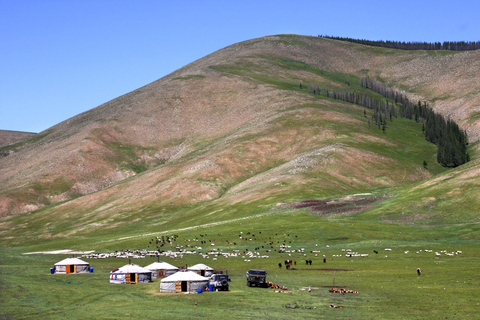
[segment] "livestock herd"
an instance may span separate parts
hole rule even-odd
[[[326,263],[326,253],[334,260],[340,258],[369,258],[370,253],[355,251],[347,248],[337,249],[338,245],[331,248],[327,243],[322,250],[317,243],[312,250],[295,245],[300,241],[297,235],[283,234],[276,233],[269,236],[266,232],[246,232],[240,231],[227,234],[218,233],[210,236],[206,233],[191,236],[167,235],[158,236],[149,240],[146,249],[129,249],[106,253],[93,253],[85,254],[81,257],[89,259],[121,258],[126,259],[143,259],[147,257],[167,258],[176,259],[194,255],[215,261],[219,258],[230,259],[228,258],[241,259],[247,263],[257,259],[278,259],[282,262],[276,262],[281,269],[283,262],[286,269],[290,269],[297,264],[297,259],[304,261],[306,265],[312,265],[312,259],[318,259]],[[446,250],[436,251],[429,249],[417,250],[415,254],[431,254],[436,257],[443,256],[453,256],[461,254],[462,251],[447,252]],[[389,258],[387,254],[393,250],[389,248],[384,248],[385,258]],[[379,254],[379,249],[373,249],[373,254]],[[402,250],[406,254],[410,254],[410,250]],[[239,238],[235,241],[231,241],[232,237]],[[264,242],[261,246],[257,244]]]

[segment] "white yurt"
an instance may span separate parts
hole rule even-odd
[[[145,267],[145,268],[150,270],[152,273],[152,278],[164,278],[172,275],[177,272],[178,272],[179,268],[172,265],[166,262],[155,262],[151,264]]]
[[[204,264],[197,264],[195,265],[187,268],[188,271],[192,271],[195,272],[200,275],[205,277],[209,277],[214,273],[214,269]]]
[[[203,292],[203,290],[208,287],[209,282],[209,278],[203,277],[194,272],[190,271],[184,272],[177,272],[169,277],[163,278],[160,282],[160,292],[180,293],[185,292],[198,292],[200,288]]]
[[[135,264],[128,264],[120,268],[114,270],[110,272],[110,283],[129,284],[147,283],[152,281],[151,276],[152,274],[150,270]]]
[[[89,263],[77,258],[67,258],[65,259],[60,261],[54,264],[53,272],[51,273],[59,273],[63,274],[68,273],[86,273],[91,272]]]

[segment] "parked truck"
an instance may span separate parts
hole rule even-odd
[[[250,269],[246,274],[247,282],[247,286],[252,287],[250,286],[254,286],[267,287],[266,277],[266,273],[267,274],[265,270],[255,269]]]
[[[231,281],[227,274],[213,274],[210,279],[210,285],[212,285],[214,290],[224,291],[228,291],[229,289],[229,282]]]

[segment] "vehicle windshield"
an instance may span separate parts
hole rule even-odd
[[[251,270],[249,271],[250,275],[260,276],[264,276],[266,274],[264,270]]]

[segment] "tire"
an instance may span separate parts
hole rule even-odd
[[[247,286],[250,287],[251,287],[251,285],[250,281],[247,281]]]

